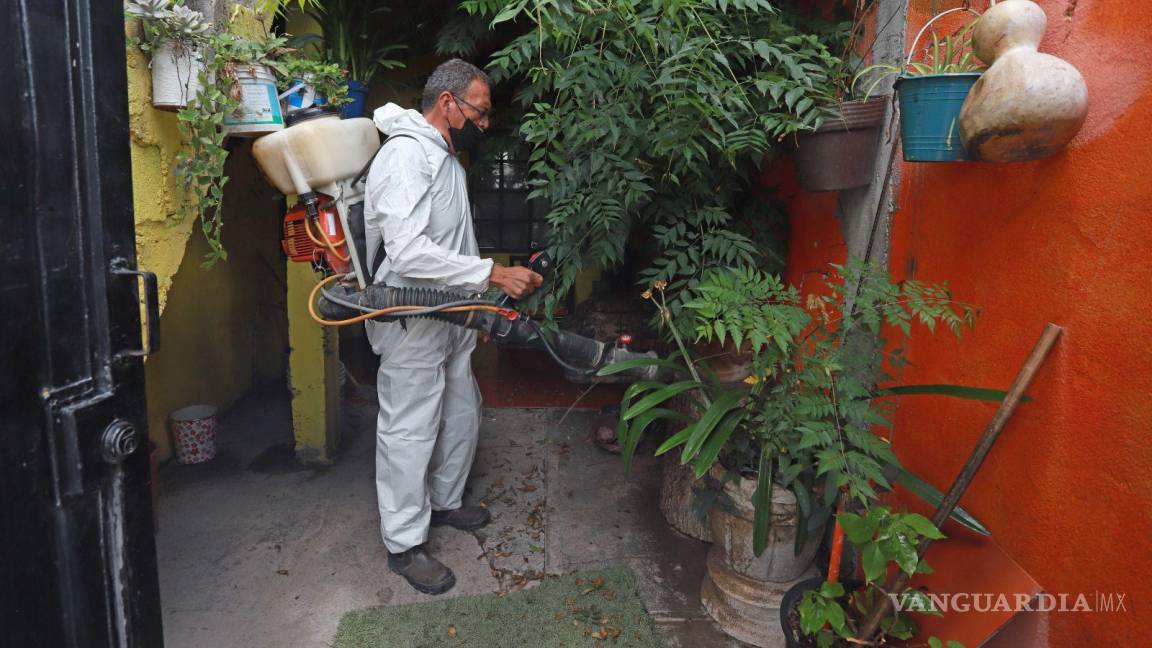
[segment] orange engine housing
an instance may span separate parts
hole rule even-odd
[[[317,221],[310,221],[304,205],[300,203],[287,211],[283,221],[282,249],[291,260],[297,262],[313,262],[326,266],[335,273],[342,274],[350,272],[351,264],[347,243],[337,212],[329,196],[318,196],[320,200]]]

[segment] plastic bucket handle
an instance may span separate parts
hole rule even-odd
[[[920,40],[931,25],[940,18],[953,13],[966,11],[978,17],[982,14],[966,6],[947,10],[936,15],[923,26],[915,38],[910,49],[905,63],[905,67],[909,66],[915,53]],[[991,0],[992,7],[996,4],[996,0]]]

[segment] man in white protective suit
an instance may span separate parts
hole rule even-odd
[[[464,489],[477,447],[481,401],[469,360],[476,343],[477,332],[438,321],[414,318],[402,323],[367,322],[367,334],[374,350],[379,357],[376,476],[382,538],[389,553],[388,566],[421,592],[438,595],[456,584],[453,571],[427,553],[425,544],[430,525],[446,525],[465,530],[479,529],[490,520],[486,508],[461,505]],[[375,283],[481,293],[493,285],[516,299],[529,295],[543,282],[541,276],[524,267],[505,267],[479,257],[466,188],[465,171],[456,155],[473,147],[488,126],[491,103],[488,77],[472,64],[456,59],[441,64],[428,79],[421,101],[422,114],[390,103],[374,111],[375,125],[389,138],[370,167],[366,186],[365,223],[369,267],[375,267],[377,253],[386,255],[373,275]]]

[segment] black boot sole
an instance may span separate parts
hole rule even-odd
[[[448,579],[441,584],[433,585],[425,585],[412,580],[411,578],[397,569],[390,561],[387,566],[394,573],[401,576],[408,582],[411,587],[424,594],[435,595],[443,594],[453,588],[456,583],[455,574],[450,574]]]
[[[430,526],[436,527],[447,526],[460,530],[467,531],[474,531],[483,528],[489,524],[491,520],[491,518],[479,523],[470,525],[461,525],[443,521],[439,522],[430,522]]]
[[[486,526],[490,523],[492,518],[490,512],[486,519],[477,523],[468,525],[460,524],[456,524],[443,520],[437,520],[434,515],[430,520],[430,526],[436,527],[445,526],[449,526],[456,529],[466,531],[473,531],[478,530]]]

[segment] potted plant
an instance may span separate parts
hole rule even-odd
[[[801,299],[799,292],[773,276],[753,270],[715,269],[706,273],[683,308],[694,315],[696,339],[733,340],[738,348],[747,342],[752,348],[753,371],[739,388],[724,385],[691,353],[673,320],[662,282],[644,294],[655,303],[679,350],[676,366],[684,379],[671,382],[641,382],[630,387],[623,395],[619,433],[626,469],[645,431],[658,419],[685,420],[685,415],[665,406],[671,398],[684,394],[698,394],[702,411],[655,450],[658,455],[680,449],[680,462],[691,465],[698,478],[710,472],[722,486],[726,507],[714,508],[710,521],[714,544],[702,593],[704,605],[728,633],[753,645],[770,645],[777,631],[762,621],[776,603],[770,592],[799,577],[811,564],[816,544],[839,491],[864,506],[875,499],[878,488],[890,487],[890,475],[906,476],[888,443],[872,431],[887,424],[880,350],[887,349],[887,362],[898,365],[914,319],[931,327],[944,323],[957,334],[975,318],[974,308],[954,303],[946,287],[914,281],[892,283],[883,268],[854,261],[832,273],[832,294]],[[604,368],[605,374],[640,365],[669,362],[641,359]],[[939,491],[925,492],[920,481],[914,490],[938,501]]]
[[[942,39],[934,31],[922,61],[912,61],[916,44],[933,23],[941,17],[966,9],[954,9],[940,13],[928,22],[917,36],[903,68],[885,64],[870,66],[859,73],[854,84],[866,77],[873,78],[868,93],[890,75],[899,75],[895,86],[901,110],[901,137],[904,161],[913,162],[947,162],[968,160],[969,156],[962,141],[959,120],[961,108],[970,90],[981,76],[982,65],[973,56],[971,34],[979,19],[969,22],[956,32]]]
[[[785,596],[780,608],[780,617],[788,648],[847,648],[858,645],[887,645],[893,641],[908,641],[918,632],[915,621],[906,614],[897,614],[895,610],[884,616],[875,635],[863,636],[862,627],[878,601],[887,595],[883,586],[890,570],[899,570],[909,575],[930,572],[930,566],[918,555],[917,546],[922,538],[941,539],[945,537],[932,522],[919,514],[893,511],[885,506],[871,506],[860,514],[842,513],[837,516],[846,538],[861,558],[864,581],[843,583],[833,579],[810,579],[794,586]],[[939,615],[930,598],[921,590],[909,589],[900,595],[901,610]],[[926,645],[930,648],[965,648],[960,642],[929,637]]]
[[[863,17],[869,13],[858,6],[855,14],[846,31],[825,31],[822,36],[842,53],[838,56],[827,54],[824,58],[825,70],[813,85],[810,95],[816,100],[821,117],[810,129],[796,135],[794,158],[798,182],[803,190],[811,192],[840,191],[869,185],[873,179],[877,146],[885,112],[886,97],[853,96],[852,78],[861,56],[854,51],[859,35],[865,30]]]
[[[155,107],[172,110],[184,107],[201,90],[200,74],[204,67],[203,55],[212,26],[201,13],[184,6],[180,0],[132,0],[125,5],[126,16],[138,21],[137,36],[129,40],[129,44],[150,55],[150,67],[152,79],[152,102]]]
[[[840,191],[869,185],[873,178],[875,153],[884,116],[887,97],[871,97],[845,101],[825,108],[828,114],[812,132],[797,134],[795,156],[796,173],[801,188],[810,192]]]
[[[288,111],[316,106],[345,107],[351,100],[347,78],[347,73],[338,64],[311,59],[294,52],[267,63],[276,73],[282,89],[281,97],[287,96]]]
[[[380,70],[402,68],[403,64],[399,61],[388,57],[390,53],[405,47],[398,44],[386,44],[382,42],[382,32],[371,27],[370,20],[374,15],[389,11],[389,7],[375,6],[362,0],[324,0],[322,6],[309,6],[305,12],[321,26],[322,36],[321,58],[335,63],[348,72],[347,93],[351,98],[344,110],[344,117],[362,117],[365,112],[365,103],[371,83]]]

